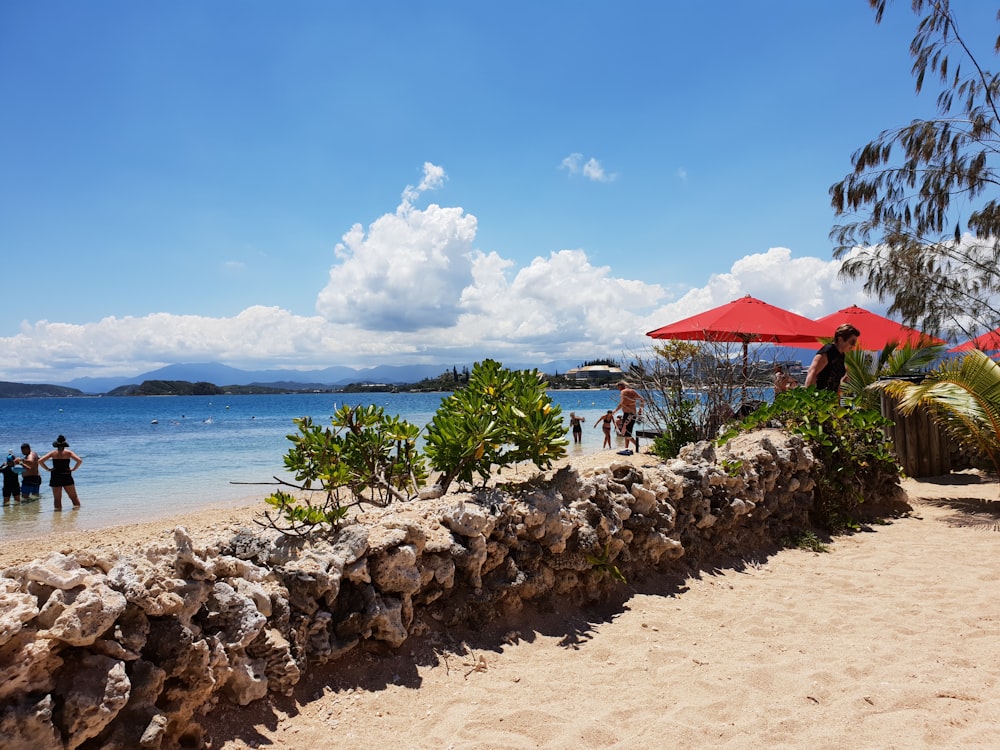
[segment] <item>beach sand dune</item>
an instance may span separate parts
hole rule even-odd
[[[911,516],[830,541],[828,554],[789,548],[683,580],[665,579],[633,586],[626,602],[600,610],[557,610],[477,634],[437,632],[413,641],[396,656],[353,653],[312,673],[291,698],[269,698],[243,709],[222,706],[210,725],[215,747],[236,750],[248,747],[289,748],[351,746],[469,750],[703,747],[754,748],[996,748],[1000,740],[1000,538],[997,509],[998,485],[970,473],[932,480],[904,482],[915,508]]]

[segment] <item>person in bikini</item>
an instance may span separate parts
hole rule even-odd
[[[604,439],[603,448],[611,448],[611,431],[614,420],[614,416],[612,411],[608,409],[608,412],[597,420],[594,425],[595,429],[601,423],[604,434]]]

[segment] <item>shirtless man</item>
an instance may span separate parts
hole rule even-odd
[[[24,472],[21,479],[21,494],[24,499],[32,499],[40,495],[41,478],[39,470],[39,457],[31,448],[29,444],[25,443],[21,445],[21,451],[24,457],[20,462],[24,468]]]
[[[639,449],[637,438],[633,438],[633,428],[637,418],[641,417],[645,401],[643,397],[630,387],[626,380],[618,382],[617,387],[620,393],[620,401],[613,411],[621,410],[623,421],[622,429],[625,439],[625,455],[630,455],[630,442],[634,442],[636,453]]]

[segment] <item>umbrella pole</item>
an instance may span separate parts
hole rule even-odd
[[[744,405],[747,400],[748,363],[748,340],[744,338],[742,345],[742,357],[743,355],[742,372],[741,400]]]

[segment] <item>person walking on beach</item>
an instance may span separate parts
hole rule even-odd
[[[69,449],[69,445],[64,436],[60,434],[52,444],[54,449],[39,459],[39,465],[47,471],[51,472],[49,485],[52,489],[55,511],[62,511],[62,495],[64,487],[75,508],[80,508],[80,503],[76,491],[73,474],[82,463],[82,459]],[[49,459],[52,463],[51,469],[46,463]],[[70,467],[70,461],[75,461],[74,465]]]
[[[570,412],[570,423],[574,444],[582,444],[582,424],[584,420],[582,417],[577,417],[574,412]]]
[[[604,434],[604,442],[602,447],[610,449],[612,447],[611,442],[611,431],[614,420],[613,412],[609,409],[608,412],[597,420],[594,425],[595,429],[601,423]]]
[[[22,485],[21,490],[22,497],[26,500],[32,499],[40,496],[41,478],[39,470],[39,458],[36,452],[33,451],[28,443],[21,444],[22,455],[21,464],[24,468],[24,472],[21,481]]]
[[[3,499],[3,505],[8,507],[12,496],[15,504],[20,504],[21,500],[21,492],[19,484],[19,476],[14,467],[20,464],[20,459],[15,457],[11,451],[2,465],[0,465],[0,471],[2,471],[3,481],[2,491]]]
[[[805,382],[806,387],[815,386],[820,390],[824,390],[839,393],[842,381],[846,375],[845,353],[857,343],[860,332],[857,328],[850,324],[842,324],[835,331],[833,341],[820,348],[809,367]]]
[[[639,449],[638,440],[633,437],[633,429],[637,419],[641,417],[645,399],[629,386],[628,382],[623,380],[616,385],[620,393],[620,401],[613,411],[622,410],[622,430],[625,440],[625,449],[619,453],[623,455],[631,455],[630,442],[634,443],[636,453]]]

